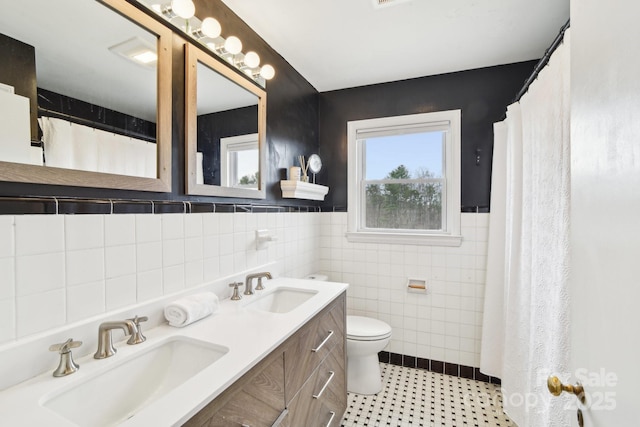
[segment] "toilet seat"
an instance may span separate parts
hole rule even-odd
[[[347,323],[346,330],[347,339],[358,341],[374,341],[387,339],[391,336],[392,330],[390,326],[386,323],[377,319],[359,316],[347,316]]]

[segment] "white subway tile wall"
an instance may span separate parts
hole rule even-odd
[[[244,270],[276,261],[280,276],[302,277],[319,270],[320,223],[324,213],[206,213],[202,214],[122,215],[38,215],[0,216],[0,345],[14,343],[34,334],[41,333],[92,317],[168,295]],[[255,244],[255,231],[262,228],[268,229],[279,239],[258,250]]]
[[[349,314],[369,316],[383,320],[393,327],[393,336],[386,351],[412,356],[478,367],[481,333],[489,214],[462,213],[461,218],[463,241],[461,247],[449,247],[356,243],[346,241],[347,213],[325,213],[321,219],[320,248],[320,271],[335,281],[342,281],[350,284],[347,294],[347,306]],[[409,293],[406,286],[408,278],[427,279],[427,294]]]
[[[375,317],[387,322],[393,327],[393,337],[386,351],[478,367],[484,291],[488,214],[461,214],[463,241],[461,247],[452,247],[351,243],[346,240],[347,213],[210,213],[205,214],[120,215],[44,215],[0,216],[0,345],[94,316],[182,291],[194,286],[271,262],[278,262],[280,275],[300,277],[316,272],[327,274],[331,280],[349,283],[347,303],[349,313]],[[256,229],[268,229],[279,239],[260,249],[255,248]],[[408,278],[427,279],[428,292],[424,294],[408,293],[405,286]]]

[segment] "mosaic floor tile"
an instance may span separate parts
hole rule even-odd
[[[381,363],[383,390],[376,395],[368,396],[349,393],[347,408],[343,418],[342,427],[439,427],[443,426],[448,427],[516,427],[502,411],[502,396],[497,385],[416,369]]]

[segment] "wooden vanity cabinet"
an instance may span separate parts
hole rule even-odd
[[[343,294],[288,341],[284,351],[285,365],[285,395],[288,411],[288,415],[283,425],[291,427],[312,427],[339,426],[346,407],[346,374],[345,331],[346,317],[345,296]]]
[[[219,427],[234,426],[271,427],[285,410],[284,389],[284,359],[282,353],[273,352],[215,399],[183,425],[190,427]]]
[[[275,350],[183,425],[190,427],[225,427],[229,426],[268,427],[339,427],[347,404],[345,336],[346,314],[346,293],[343,293]]]
[[[307,380],[288,405],[288,414],[282,426],[293,427],[309,426],[328,427],[336,427],[341,425],[342,417],[346,407],[346,384],[345,367],[343,358],[344,346],[341,342],[334,348]]]

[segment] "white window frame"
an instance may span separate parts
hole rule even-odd
[[[237,164],[231,160],[230,156],[233,152],[252,150],[259,150],[259,136],[257,132],[252,134],[248,134],[230,137],[226,137],[220,138],[221,156],[221,168],[220,172],[221,176],[221,186],[226,187],[245,188],[245,186],[231,184],[231,177],[237,175]],[[259,183],[257,183],[255,188],[257,188]]]
[[[460,176],[461,110],[449,110],[437,112],[352,121],[347,123],[348,157],[348,220],[347,239],[351,242],[403,244],[445,246],[460,246],[462,239],[460,232]],[[406,130],[411,128],[441,130],[446,129],[445,136],[443,175],[445,182],[443,186],[443,230],[404,230],[370,229],[365,227],[363,214],[366,204],[366,193],[363,189],[365,165],[364,151],[358,135],[373,134],[387,135],[396,133],[407,133]]]

